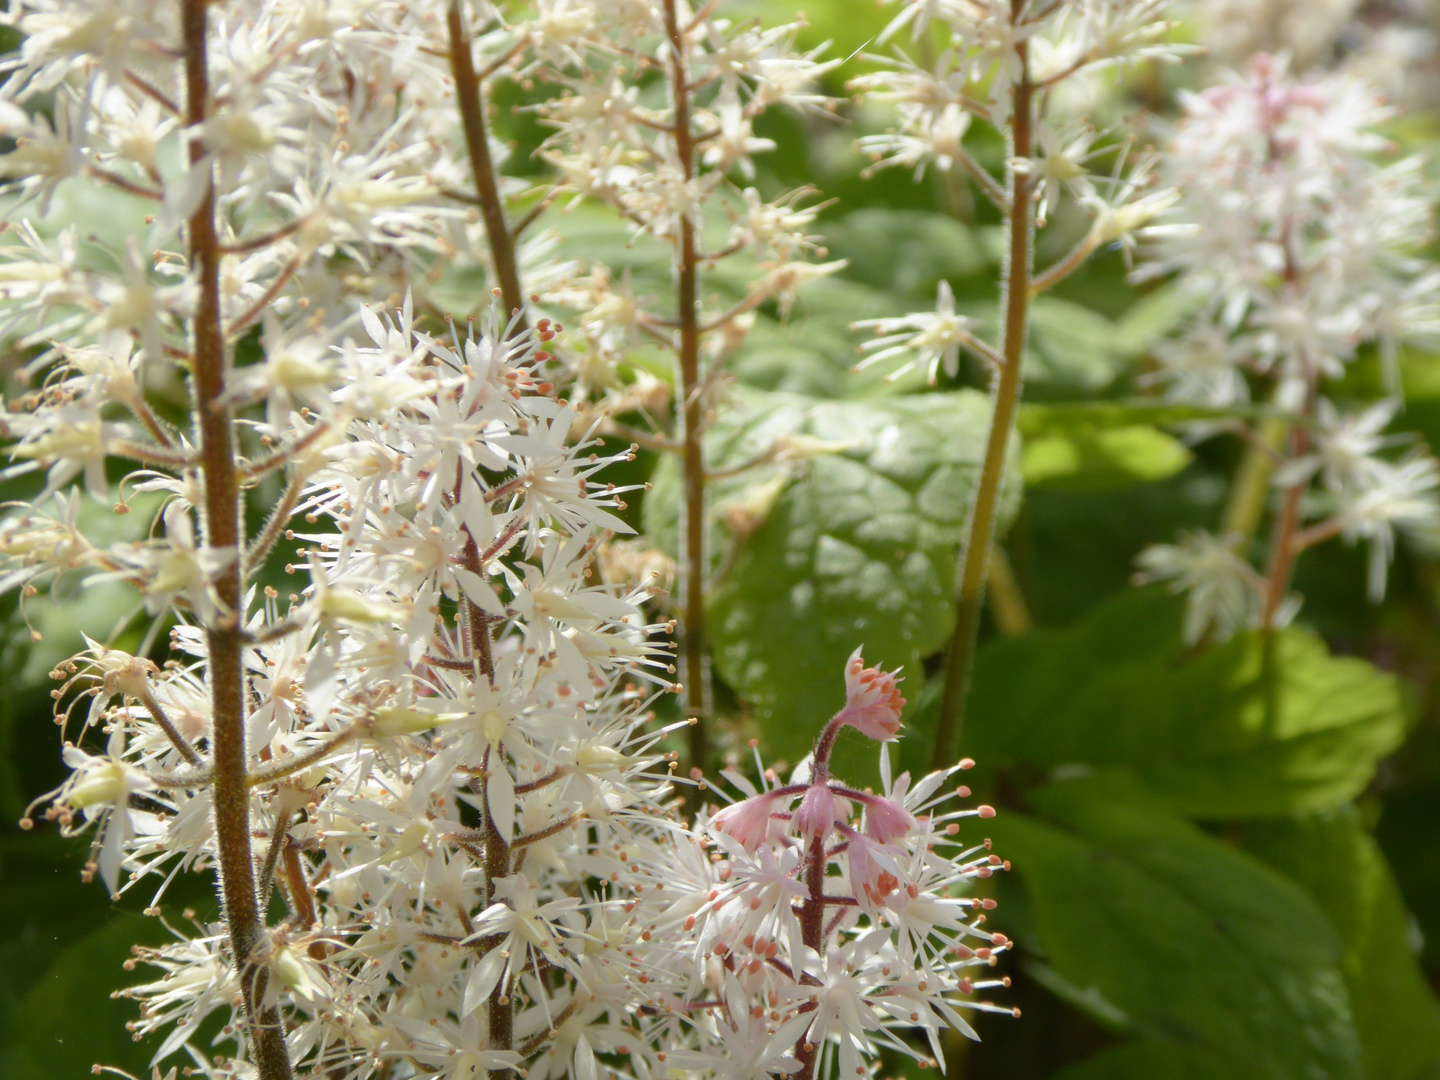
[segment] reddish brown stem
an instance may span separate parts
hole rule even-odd
[[[682,459],[684,478],[684,552],[681,559],[682,595],[681,642],[685,712],[701,721],[688,727],[690,765],[703,768],[707,757],[707,725],[710,714],[708,671],[706,665],[705,588],[706,571],[705,500],[706,475],[703,442],[703,401],[700,362],[701,331],[699,315],[697,238],[693,221],[681,214],[675,269],[677,297],[678,351],[681,398]],[[664,15],[669,47],[671,93],[674,116],[673,134],[676,154],[687,183],[695,176],[695,153],[686,60],[687,44],[678,20],[676,0],[665,0]]]
[[[818,835],[810,841],[806,857],[805,876],[807,896],[802,905],[800,920],[803,943],[824,959],[824,916],[826,901],[823,890],[826,861],[823,838]],[[795,1054],[801,1065],[795,1080],[813,1080],[819,1047],[809,1040],[809,1028],[797,1042]]]
[[[515,331],[520,332],[529,327],[524,315],[525,302],[512,235],[508,229],[493,162],[488,145],[482,82],[474,66],[471,38],[466,28],[460,3],[455,0],[449,6],[446,17],[449,42],[449,60],[456,86],[457,100],[477,193],[477,204],[485,224],[492,263],[507,312],[522,316],[515,324]]]
[[[507,838],[501,834],[489,809],[486,780],[482,778],[479,785],[483,804],[485,892],[485,906],[494,902],[493,883],[511,873],[510,845]],[[514,1010],[508,981],[502,979],[492,992],[488,1002],[489,1046],[493,1049],[511,1049],[514,1039]],[[507,768],[502,752],[497,749],[487,750],[482,764],[487,768]],[[504,1077],[516,1075],[512,1070],[496,1069],[494,1075]]]
[[[219,270],[221,257],[215,224],[216,199],[213,181],[188,224],[189,262],[199,290],[193,325],[194,409],[198,424],[204,495],[203,529],[208,546],[237,555],[213,580],[221,612],[206,630],[212,713],[212,731],[214,823],[221,894],[253,1058],[261,1080],[289,1080],[292,1072],[278,1009],[262,1007],[267,972],[251,959],[265,931],[259,910],[250,835],[250,800],[246,763],[242,635],[241,524],[232,428],[226,398],[226,357],[221,315]],[[209,104],[206,0],[182,0],[187,127],[197,132],[206,121]],[[192,166],[204,159],[205,147],[195,137],[189,150]]]
[[[1286,489],[1280,513],[1275,525],[1266,576],[1267,584],[1261,627],[1267,634],[1274,630],[1279,611],[1289,590],[1295,562],[1303,546],[1295,541],[1301,524],[1301,502],[1309,482],[1297,482]],[[1312,371],[1308,376],[1307,392],[1302,412],[1302,421],[1295,424],[1290,432],[1289,460],[1294,461],[1305,454],[1309,444],[1307,425],[1304,421],[1312,412],[1318,381]]]

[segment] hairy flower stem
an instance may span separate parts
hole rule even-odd
[[[707,753],[707,723],[710,713],[704,605],[706,568],[704,511],[706,478],[703,445],[703,409],[700,364],[701,329],[699,324],[697,239],[694,221],[681,214],[675,267],[677,298],[678,344],[683,438],[682,457],[684,480],[684,550],[681,560],[682,598],[681,638],[685,711],[701,721],[689,727],[689,754],[693,767],[704,767]],[[673,98],[675,152],[687,183],[695,178],[695,158],[684,34],[678,20],[676,0],[664,0],[665,24],[669,41],[671,93]]]
[[[267,973],[250,960],[265,930],[258,902],[250,835],[250,791],[247,783],[242,645],[241,518],[231,419],[225,403],[226,363],[220,303],[220,253],[215,223],[216,202],[213,180],[189,224],[189,259],[200,293],[193,323],[194,407],[198,422],[204,497],[203,529],[207,545],[236,556],[216,575],[213,584],[221,612],[206,631],[211,695],[214,821],[221,895],[254,1060],[261,1080],[289,1080],[291,1068],[278,1009],[262,1007]],[[190,163],[199,163],[207,153],[197,134],[209,110],[206,0],[182,0],[187,124],[194,134],[190,146]]]
[[[467,149],[494,270],[506,311],[513,317],[509,333],[520,334],[528,328],[513,234],[508,226],[488,142],[482,81],[474,66],[471,37],[465,25],[460,0],[452,0],[446,14],[450,61]],[[508,839],[500,833],[490,811],[485,778],[477,785],[483,808],[484,898],[487,908],[492,901],[494,881],[511,873]],[[474,665],[474,677],[494,683],[495,673],[490,634],[490,620],[468,598],[463,604],[464,628],[469,658]],[[486,1008],[490,1049],[510,1049],[513,1044],[514,1008],[509,986],[502,980],[491,993]],[[484,577],[484,560],[475,536],[467,536],[462,558],[465,567],[478,576]],[[485,756],[489,768],[507,768],[500,750],[496,747]],[[511,1076],[511,1070],[497,1070],[497,1075]]]
[[[1261,620],[1261,669],[1265,699],[1264,723],[1267,734],[1273,734],[1278,726],[1280,714],[1280,686],[1275,629],[1280,610],[1288,593],[1296,559],[1302,549],[1299,535],[1302,524],[1302,500],[1309,483],[1303,481],[1287,487],[1274,527],[1266,576],[1266,589]],[[1301,419],[1290,428],[1288,440],[1288,460],[1296,460],[1305,454],[1309,444],[1309,433],[1306,421],[1313,415],[1319,390],[1319,371],[1302,352],[1300,358],[1306,381],[1306,390],[1301,410]],[[1292,282],[1299,276],[1291,259],[1286,271]]]
[[[465,28],[460,0],[453,0],[446,13],[450,63],[455,83],[464,136],[476,187],[477,203],[484,221],[493,266],[506,310],[510,315],[520,314],[512,332],[519,333],[529,326],[524,316],[525,306],[513,236],[508,227],[488,143],[482,85],[474,65],[471,36]]]
[[[1020,71],[1013,88],[1013,104],[1007,172],[1009,240],[1003,272],[1004,338],[990,427],[957,572],[955,629],[946,654],[944,680],[933,747],[932,767],[944,768],[953,762],[961,731],[964,704],[971,673],[1006,458],[1021,392],[1021,370],[1029,317],[1034,212],[1028,173],[1012,163],[1029,159],[1033,151],[1033,100],[1035,88],[1030,81],[1027,44],[1023,39],[1014,46]],[[1012,0],[1012,21],[1018,22],[1025,6],[1024,0]]]
[[[486,781],[482,780],[481,793],[484,804],[484,837],[485,903],[487,907],[494,902],[494,881],[511,874],[510,846],[506,837],[501,834],[490,811]],[[514,1003],[507,980],[502,979],[491,992],[487,1005],[489,1047],[493,1050],[507,1050],[512,1048],[514,1037]],[[486,752],[485,762],[489,768],[502,769],[507,767],[498,746]],[[516,1075],[510,1069],[496,1069],[492,1074],[499,1077],[510,1077]]]
[[[484,872],[483,897],[485,908],[494,901],[494,881],[511,874],[509,841],[500,831],[491,812],[488,791],[489,770],[507,768],[501,749],[492,745],[483,758],[481,776],[475,785],[483,810],[483,862]],[[473,665],[472,678],[486,680],[494,687],[495,673],[488,617],[467,597],[462,604],[462,622],[465,641]],[[514,1007],[509,985],[502,979],[492,991],[487,1002],[487,1019],[490,1049],[511,1049],[514,1037]],[[473,573],[484,576],[484,562],[474,536],[467,535],[461,562]],[[505,1077],[514,1075],[510,1070],[496,1070],[495,1075]],[[458,502],[459,483],[454,494]]]
[[[826,902],[823,892],[826,862],[823,837],[817,836],[810,841],[807,850],[805,872],[806,896],[799,916],[804,944],[824,960],[824,915]],[[795,1054],[802,1068],[795,1074],[797,1080],[813,1080],[819,1049],[809,1038],[809,1028],[798,1040]]]
[[[806,849],[804,876],[807,895],[802,903],[799,918],[804,944],[823,959],[824,955],[826,897],[824,893],[825,870],[827,862],[823,836],[815,836]],[[838,716],[828,723],[817,740],[813,751],[810,785],[823,785],[829,782],[829,760],[842,723]],[[797,1041],[795,1053],[801,1067],[796,1076],[798,1080],[812,1080],[818,1057],[818,1047],[810,1040],[808,1029]]]

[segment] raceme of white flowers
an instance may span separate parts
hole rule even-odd
[[[822,735],[807,773],[759,791],[685,824],[668,773],[674,757],[651,709],[671,670],[666,622],[649,618],[643,588],[592,583],[624,503],[605,470],[632,452],[606,453],[590,438],[586,350],[612,356],[638,323],[624,274],[544,263],[546,244],[517,244],[527,306],[513,311],[482,295],[477,318],[457,328],[429,298],[446,267],[480,266],[502,290],[457,112],[452,32],[459,26],[478,77],[550,81],[563,89],[545,110],[560,187],[541,193],[504,181],[511,207],[589,195],[615,203],[639,231],[673,245],[679,223],[728,208],[731,247],[765,257],[752,299],[718,323],[716,356],[743,338],[744,317],[769,298],[786,305],[809,276],[811,211],[737,185],[753,175],[753,116],[776,103],[814,109],[818,59],[792,51],[793,28],[761,29],[667,0],[603,5],[545,0],[511,18],[485,4],[295,0],[14,0],[1,18],[25,38],[0,64],[0,130],[16,141],[0,166],[11,187],[0,245],[0,334],[27,355],[22,385],[1,413],[13,463],[3,475],[37,492],[0,518],[0,584],[27,599],[117,581],[133,586],[139,643],[95,640],[54,672],[70,779],[43,799],[45,817],[94,840],[88,869],[113,893],[145,889],[159,910],[175,874],[217,870],[232,902],[238,849],[257,925],[167,920],[175,943],[138,954],[157,973],[126,993],[141,1003],[136,1034],[159,1033],[158,1057],[211,1077],[472,1077],[523,1070],[530,1077],[835,1075],[888,1048],[939,1058],[938,1037],[991,981],[966,978],[1007,946],[963,888],[1005,864],[961,829],[951,774],[891,778],[878,796],[830,776],[829,751],[843,726],[884,742],[899,729],[895,677],[851,659],[844,706]],[[693,146],[704,168],[685,172],[644,82],[678,42],[707,99],[696,116],[716,132]],[[102,188],[143,206],[118,244],[62,220]],[[224,473],[259,524],[220,544],[213,534],[236,509],[213,494]],[[586,296],[577,334],[540,315]],[[221,671],[236,673],[234,727],[222,709]],[[117,541],[114,512],[146,518]],[[1089,4],[1097,18],[1153,5]],[[198,1033],[212,1013],[225,1020],[215,1043]]]
[[[917,40],[941,26],[950,46],[924,65],[902,50],[875,56],[887,69],[855,79],[851,84],[863,100],[893,109],[895,121],[887,132],[861,137],[858,148],[872,159],[872,168],[912,167],[917,179],[929,168],[967,178],[1011,221],[1027,231],[1042,225],[1062,202],[1091,222],[1088,230],[1068,254],[1035,276],[1035,292],[1049,287],[1074,270],[1095,250],[1118,242],[1128,253],[1139,239],[1163,227],[1151,223],[1176,200],[1172,189],[1153,190],[1152,157],[1133,153],[1127,140],[1097,129],[1080,112],[1054,106],[1053,98],[1063,91],[1078,100],[1103,78],[1142,60],[1169,61],[1191,50],[1166,39],[1172,25],[1164,17],[1169,0],[1088,0],[1084,2],[976,3],[905,3],[876,46],[910,37]],[[862,345],[857,371],[880,365],[890,380],[919,369],[933,385],[941,373],[956,376],[962,347],[998,368],[1000,351],[977,334],[984,321],[957,313],[950,284],[941,281],[935,310],[856,322],[853,328],[873,330],[874,339]],[[996,177],[975,157],[965,140],[976,122],[996,128],[1010,143],[1005,177]],[[1033,145],[1029,155],[1015,154],[1016,82],[1026,87],[1023,122]],[[1032,206],[1011,207],[1005,179],[1016,171],[1028,177]],[[1114,163],[1107,173],[1096,168],[1108,159]]]
[[[1191,535],[1178,544],[1153,546],[1140,556],[1141,579],[1168,581],[1188,594],[1187,637],[1197,641],[1210,627],[1223,637],[1240,627],[1283,622],[1299,605],[1286,592],[1284,566],[1306,547],[1335,535],[1369,544],[1369,591],[1380,598],[1399,533],[1431,544],[1440,533],[1440,464],[1424,449],[1384,432],[1401,407],[1398,359],[1404,347],[1440,344],[1440,268],[1419,253],[1434,233],[1430,195],[1417,158],[1397,159],[1377,127],[1394,114],[1363,82],[1344,76],[1297,78],[1282,59],[1261,56],[1242,74],[1191,97],[1164,153],[1164,174],[1184,194],[1175,216],[1193,225],[1156,238],[1141,275],[1176,274],[1180,288],[1196,298],[1196,310],[1179,335],[1161,344],[1155,378],[1168,399],[1223,411],[1253,404],[1272,415],[1252,426],[1232,417],[1197,427],[1197,436],[1235,429],[1276,462],[1271,479],[1281,506],[1266,574],[1250,565],[1244,531]],[[1390,399],[1355,403],[1326,393],[1362,353],[1379,357]]]

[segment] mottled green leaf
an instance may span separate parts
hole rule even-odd
[[[827,224],[826,236],[830,257],[849,259],[848,276],[912,303],[934,303],[938,283],[943,279],[958,288],[958,279],[989,273],[994,267],[992,239],[997,231],[993,226],[982,230],[965,227],[950,215],[925,211],[876,207],[855,211]]]
[[[711,493],[717,575],[710,606],[710,629],[718,672],[767,720],[766,737],[784,753],[804,752],[818,725],[840,705],[843,660],[862,643],[868,662],[905,666],[912,696],[918,689],[921,659],[940,648],[953,622],[951,584],[959,538],[988,420],[988,401],[969,391],[902,398],[863,405],[753,392],[742,393],[732,421],[711,432],[711,462],[720,470],[780,450],[781,459],[717,483]],[[674,544],[679,471],[664,469],[647,504],[646,527],[664,542]],[[1018,492],[1009,491],[1004,514],[1012,513]]]

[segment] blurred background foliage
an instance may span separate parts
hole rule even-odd
[[[987,828],[1015,872],[991,880],[1000,905],[990,922],[1019,944],[1003,965],[1015,984],[998,1000],[1024,1017],[980,1017],[981,1044],[950,1046],[950,1076],[1015,1080],[1423,1080],[1440,1077],[1440,574],[1432,554],[1402,548],[1383,604],[1366,602],[1363,553],[1334,542],[1304,555],[1295,585],[1306,601],[1297,624],[1278,635],[1276,676],[1264,675],[1258,634],[1191,649],[1182,643],[1180,599],[1130,582],[1140,547],[1216,523],[1239,452],[1223,439],[1187,446],[1174,427],[1195,415],[1146,396],[1147,349],[1185,313],[1165,284],[1132,287],[1120,253],[1104,252],[1036,305],[1002,546],[1012,578],[987,621],[962,740],[977,797],[1001,810]],[[766,115],[761,133],[778,143],[756,183],[767,192],[811,185],[828,200],[818,231],[847,269],[806,289],[792,312],[763,311],[744,351],[733,359],[734,390],[712,433],[712,459],[720,468],[762,456],[778,437],[810,439],[811,456],[744,472],[714,486],[713,658],[726,713],[715,738],[730,757],[758,737],[767,760],[797,761],[837,702],[839,664],[861,642],[868,662],[905,666],[908,729],[899,754],[910,769],[925,768],[936,655],[949,633],[955,552],[987,412],[978,370],[938,388],[850,373],[857,337],[850,322],[931,308],[942,279],[964,313],[994,317],[1000,225],[961,185],[892,169],[865,180],[852,142],[872,119],[862,107],[829,120]],[[111,995],[137,977],[120,968],[137,936],[158,932],[139,890],[117,904],[77,881],[85,844],[14,827],[28,801],[62,780],[47,672],[75,649],[79,630],[105,639],[134,604],[123,590],[97,587],[2,604],[0,717],[0,1075],[10,1080],[69,1080],[100,1060],[146,1075],[151,1049],[124,1036],[134,1006]],[[1434,3],[1268,3],[1195,5],[1182,33],[1213,45],[1212,57],[1177,68],[1132,70],[1096,107],[1111,115],[1173,111],[1176,90],[1201,86],[1249,50],[1289,45],[1301,63],[1369,72],[1409,108],[1389,134],[1409,152],[1440,148]],[[809,40],[849,57],[827,89],[839,96],[890,12],[853,0],[735,3],[735,18],[805,12]],[[629,242],[627,229],[581,207],[552,221],[566,253],[632,272],[637,292],[665,295],[670,271],[666,251]],[[1404,354],[1405,427],[1440,451],[1440,355]],[[635,469],[655,487],[631,512],[652,543],[673,551],[678,478],[672,463],[643,454]],[[516,147],[509,169],[530,174],[541,130],[516,89],[497,95],[497,124]],[[216,901],[200,876],[171,887],[166,914],[215,918]],[[122,232],[137,211],[117,203],[72,208],[85,227]],[[481,284],[451,276],[437,284],[436,304],[465,311]],[[1378,360],[1356,363],[1345,388],[1360,398],[1382,394]],[[748,278],[726,270],[705,279],[710,293],[743,299]],[[841,776],[874,767],[859,739],[836,752]],[[1068,247],[1063,217],[1042,238],[1042,255]]]

